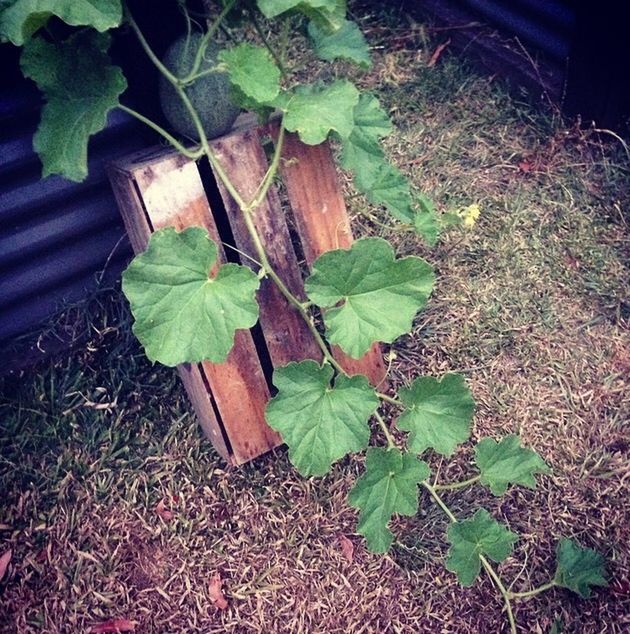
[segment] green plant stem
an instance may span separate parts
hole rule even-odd
[[[237,253],[242,257],[249,260],[260,268],[262,269],[264,268],[261,262],[260,262],[246,253],[234,246],[226,242],[222,241],[222,245],[227,248]]]
[[[277,172],[281,158],[285,135],[285,130],[281,120],[274,154],[272,160],[268,168],[251,201],[247,205],[245,211],[252,211],[262,204],[266,197],[270,187]]]
[[[205,154],[213,165],[213,168],[217,162],[212,155],[206,134],[198,114],[187,95],[179,79],[172,73],[166,67],[155,54],[127,8],[125,8],[125,16],[127,21],[136,35],[143,49],[149,58],[156,67],[173,86],[184,104],[192,119],[200,140],[201,147],[203,151],[201,155]],[[241,197],[235,198],[240,205],[242,201]]]
[[[218,65],[204,69],[203,71],[200,71],[189,79],[184,82],[182,79],[182,85],[187,85],[196,81],[200,78],[204,77],[204,76],[218,72],[221,70],[221,67]]]
[[[179,80],[161,61],[155,54],[126,6],[124,8],[126,20],[133,30],[143,49],[151,61],[167,80],[175,86],[179,85]]]
[[[266,273],[271,279],[285,298],[299,313],[305,322],[317,344],[320,348],[326,361],[332,365],[339,372],[345,374],[345,370],[340,365],[334,358],[331,353],[322,337],[316,328],[311,316],[300,300],[287,287],[283,281],[275,271],[269,261],[259,235],[254,224],[251,211],[243,208],[243,216],[249,233],[260,261]]]
[[[303,302],[293,294],[271,265],[253,219],[253,212],[262,202],[265,198],[277,172],[281,158],[284,139],[284,128],[280,120],[279,133],[272,161],[254,197],[250,203],[246,203],[232,184],[218,161],[213,155],[206,141],[208,159],[230,194],[234,199],[243,213],[244,220],[262,267],[281,293],[293,307],[297,310],[307,326],[326,361],[334,367],[336,371],[342,374],[347,374],[343,367],[336,361],[326,343],[318,331],[308,310],[311,304]]]
[[[510,594],[494,569],[484,556],[480,554],[479,557],[484,568],[495,584],[502,596],[505,604],[511,633],[516,634],[516,625],[510,601]],[[421,483],[437,504],[452,522],[456,523],[458,520],[439,495],[433,486],[425,482]]]
[[[404,404],[399,400],[389,396],[389,395],[380,392],[376,392],[377,397],[382,400],[398,407],[404,408]]]
[[[282,60],[270,44],[261,27],[257,19],[254,11],[250,10],[248,13],[251,21],[257,33],[265,46],[275,61],[283,77],[286,77],[287,73]]]
[[[436,491],[434,487],[426,482],[423,482],[422,484],[432,497],[436,503],[442,510],[452,522],[457,522],[457,519],[446,504],[441,498]]]
[[[236,3],[236,0],[232,0],[225,5],[225,6],[219,14],[212,25],[204,34],[201,40],[190,71],[185,77],[178,79],[184,85],[188,84],[195,80],[199,75],[199,69],[209,43],[219,28],[223,20]]]
[[[556,583],[553,579],[547,583],[541,585],[531,590],[522,592],[508,592],[510,599],[519,599],[531,597],[544,592],[552,588],[556,587]]]
[[[500,578],[491,565],[484,556],[480,554],[479,556],[480,560],[486,571],[492,579],[503,597],[512,634],[516,634],[516,624],[511,605],[510,599],[510,595]]]
[[[375,411],[374,415],[386,438],[388,444],[388,448],[395,448],[396,444],[395,440],[383,418],[378,411]]]
[[[203,150],[201,147],[196,150],[191,150],[187,148],[168,132],[160,126],[140,113],[124,105],[119,104],[118,108],[132,116],[151,128],[163,137],[167,141],[179,152],[188,158],[195,160],[199,158],[203,155]]]
[[[471,485],[479,481],[481,476],[477,475],[466,480],[452,483],[442,484],[432,484],[433,488],[437,491],[444,490],[454,490],[466,487]]]

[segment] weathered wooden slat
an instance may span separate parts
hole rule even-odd
[[[235,344],[226,361],[221,364],[202,363],[198,366],[205,376],[199,378],[207,381],[222,419],[223,426],[232,450],[231,461],[240,464],[280,444],[280,437],[268,427],[264,419],[264,407],[270,395],[250,331],[237,331],[235,339]],[[142,201],[144,211],[155,231],[170,225],[180,230],[189,226],[204,226],[219,246],[219,260],[225,262],[225,255],[196,164],[180,155],[171,153],[162,158],[129,166],[127,170]],[[195,384],[190,393],[192,399],[198,391],[199,385]],[[209,401],[203,411],[211,410]]]
[[[353,238],[341,188],[339,184],[330,147],[326,144],[311,146],[303,144],[295,134],[285,134],[281,171],[307,263],[311,266],[314,260],[328,250],[351,247]],[[335,357],[349,374],[365,374],[372,384],[385,389],[386,370],[379,344],[374,344],[368,353],[359,359],[353,359],[345,354],[336,346],[333,352]]]
[[[300,315],[289,303],[270,278],[264,278],[258,296],[262,330],[272,362],[275,367],[307,358],[321,359],[321,352]],[[271,187],[265,200],[252,214],[252,219],[271,264],[293,294],[302,298],[304,293],[300,270],[282,208],[275,188]],[[262,181],[268,168],[268,162],[256,128],[221,137],[211,143],[215,155],[232,184],[243,199],[249,201],[255,196],[257,188]],[[237,247],[243,252],[256,260],[257,254],[242,213],[234,200],[217,177],[219,187]],[[245,257],[242,262],[256,270],[256,265]]]
[[[217,417],[212,401],[212,396],[205,379],[205,373],[201,364],[181,364],[177,369],[201,426],[204,432],[220,455],[228,462],[232,462],[233,458],[231,446],[222,422]]]
[[[109,178],[135,253],[140,253],[146,249],[152,230],[143,202],[132,172],[133,164],[114,165],[109,168]],[[184,364],[178,367],[178,372],[188,394],[201,427],[221,456],[231,462],[231,450],[227,441],[224,430],[217,417],[210,401],[211,396],[208,392],[200,366],[196,364]]]

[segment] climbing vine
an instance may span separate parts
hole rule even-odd
[[[388,525],[394,515],[416,515],[422,489],[448,517],[446,566],[464,587],[472,585],[483,570],[490,576],[504,602],[511,632],[517,632],[512,603],[559,586],[588,598],[592,587],[606,585],[605,562],[599,554],[564,537],[557,546],[557,568],[546,584],[514,593],[493,567],[511,555],[519,537],[481,507],[468,517],[456,518],[441,493],[481,485],[500,497],[513,485],[535,488],[537,475],[549,473],[549,468],[537,452],[523,446],[518,436],[481,439],[474,448],[474,475],[459,482],[436,482],[422,456],[431,451],[449,457],[470,438],[474,400],[461,374],[417,377],[395,395],[378,392],[363,375],[349,376],[333,356],[330,345],[339,346],[349,357],[360,358],[376,342],[391,343],[410,330],[415,316],[426,305],[436,281],[431,265],[418,256],[397,257],[391,244],[380,238],[362,238],[347,249],[333,250],[316,259],[305,282],[306,302],[294,295],[272,267],[252,220],[278,172],[285,131],[296,133],[303,143],[314,145],[333,139],[340,144],[340,164],[353,174],[354,186],[373,204],[385,208],[402,229],[417,232],[430,246],[436,242],[441,223],[430,200],[413,188],[400,171],[388,161],[380,141],[392,131],[391,121],[375,96],[361,91],[349,80],[297,84],[286,58],[286,36],[277,51],[266,38],[260,20],[278,20],[281,32],[305,34],[315,55],[325,61],[344,59],[366,69],[371,65],[370,49],[358,25],[347,17],[345,0],[223,0],[199,37],[189,40],[197,46],[190,69],[182,76],[173,73],[155,54],[130,12],[117,0],[21,0],[0,2],[0,36],[23,49],[20,62],[24,75],[34,80],[46,98],[34,144],[43,164],[43,175],[58,174],[79,181],[86,177],[88,138],[105,126],[108,112],[117,107],[147,124],[189,159],[207,158],[240,209],[254,245],[260,272],[235,264],[217,265],[217,246],[200,227],[155,231],[145,252],[134,259],[123,275],[123,288],[135,318],[134,331],[150,359],[171,366],[185,362],[224,361],[232,347],[236,330],[252,327],[259,317],[256,295],[261,278],[270,277],[290,305],[301,315],[321,350],[323,361],[305,360],[276,368],[272,380],[278,392],[267,405],[266,420],[288,445],[290,461],[303,476],[323,476],[344,456],[365,451],[365,469],[348,494],[348,503],[358,510],[358,530],[371,552],[386,553],[396,538]],[[188,87],[211,73],[227,75],[236,104],[266,118],[276,112],[280,129],[269,169],[251,200],[244,198],[226,176],[212,150],[200,115],[189,97]],[[150,60],[175,91],[194,125],[198,142],[188,146],[153,121],[119,101],[127,85],[122,70],[111,63],[107,53],[113,28],[131,28]],[[223,49],[210,67],[204,64],[208,48],[222,27],[248,19],[261,42],[239,42]],[[41,30],[53,16],[77,28],[60,42]],[[396,437],[383,412],[398,411]],[[463,222],[468,223],[479,210],[471,207]],[[317,326],[316,315],[323,314],[323,328]]]

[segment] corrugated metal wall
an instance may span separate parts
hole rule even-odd
[[[110,280],[120,273],[131,252],[116,204],[106,177],[105,166],[112,159],[138,149],[142,141],[137,124],[121,112],[115,111],[110,116],[107,129],[93,138],[90,149],[90,175],[83,183],[74,183],[59,177],[51,177],[41,180],[41,165],[32,148],[32,138],[39,117],[40,97],[31,83],[14,74],[0,86],[0,345],[37,327],[67,303],[79,300],[96,287],[106,264],[105,278]],[[16,54],[7,46],[0,47],[0,66],[4,69],[16,68]]]
[[[406,0],[405,5],[409,10],[429,17],[440,26],[445,28],[443,37],[448,37],[451,47],[462,52],[489,72],[511,79],[514,85],[524,86],[534,95],[545,95],[558,102],[562,99],[567,67],[567,57],[571,48],[572,34],[575,27],[575,13],[568,0],[512,0],[508,2],[500,0]]]
[[[627,78],[630,61],[630,48],[627,44],[627,3],[617,0],[447,0],[403,0],[407,10],[428,16],[441,27],[444,35],[450,38],[452,47],[464,51],[466,56],[479,62],[485,69],[504,77],[510,77],[515,85],[524,86],[534,95],[543,94],[561,107],[564,113],[572,117],[579,116],[586,125],[595,120],[598,127],[606,127],[624,131],[630,126],[630,83]]]
[[[524,42],[545,53],[551,58],[564,64],[569,54],[572,34],[575,27],[575,13],[569,0],[510,0],[509,2],[493,0],[459,0],[458,4],[468,9],[486,23],[502,29],[509,34],[520,38]]]
[[[28,345],[34,339],[28,336],[16,348],[15,341],[22,335],[35,335],[65,307],[90,297],[101,282],[107,285],[118,279],[132,253],[106,173],[106,165],[114,159],[160,142],[159,137],[120,111],[111,112],[106,129],[91,140],[89,151],[89,176],[83,183],[74,183],[58,177],[40,179],[41,165],[32,148],[32,139],[39,117],[41,98],[34,84],[22,77],[19,68],[19,49],[8,44],[0,45],[0,351],[11,351],[11,361],[19,366],[23,350],[28,355],[36,349]],[[115,33],[110,51],[113,61],[123,67],[130,86],[124,97],[126,102],[160,123],[161,114],[157,97],[158,75],[130,30],[121,29]],[[158,55],[162,55],[166,47],[185,27],[177,3],[166,3],[156,11],[141,0],[129,0],[129,6]],[[0,366],[0,373],[7,368]]]

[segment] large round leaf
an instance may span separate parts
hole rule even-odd
[[[432,448],[439,453],[448,456],[454,452],[457,445],[466,441],[470,434],[470,426],[474,408],[474,401],[462,375],[447,374],[440,380],[430,377],[420,377],[414,380],[410,387],[400,389],[399,397],[406,407],[398,421],[398,428],[411,432],[408,444],[410,450],[420,454],[428,448]]]
[[[279,392],[269,403],[266,410],[266,419],[270,426],[280,434],[289,447],[289,458],[302,475],[324,475],[333,463],[348,453],[362,450],[367,446],[370,434],[368,421],[380,402],[365,376],[360,375],[349,377],[340,375],[332,387],[333,368],[329,365],[320,366],[315,361],[306,360],[298,363],[293,362],[274,371],[273,381]]]
[[[392,544],[393,536],[387,525],[394,513],[410,516],[416,514],[418,509],[418,483],[429,478],[430,470],[427,464],[409,453],[403,453],[395,448],[382,448],[370,447],[366,455],[366,471],[358,480],[349,494],[348,499],[351,506],[360,509],[357,531],[366,537],[369,550],[373,552],[386,552]]]
[[[329,342],[340,346],[351,357],[358,358],[368,351],[373,342],[380,341],[390,343],[411,329],[414,316],[425,305],[434,283],[434,275],[431,267],[426,261],[414,256],[395,259],[393,248],[387,241],[380,238],[365,238],[355,242],[349,250],[336,250],[325,253],[314,262],[312,275],[306,280],[306,291],[310,299],[319,306],[327,309],[324,316]]]
[[[498,522],[484,509],[480,507],[471,518],[450,524],[447,533],[447,539],[451,545],[447,555],[446,566],[448,570],[456,573],[459,581],[462,585],[467,587],[472,585],[479,574],[481,566],[480,556],[486,556],[499,564],[512,553],[514,543],[518,540],[518,536],[509,530],[502,524]]]
[[[203,228],[191,227],[179,233],[170,227],[152,234],[147,251],[136,257],[123,274],[123,290],[129,301],[135,321],[133,329],[150,359],[172,367],[183,362],[198,362],[204,360],[223,362],[233,346],[235,330],[252,327],[258,319],[258,306],[254,297],[259,285],[259,279],[249,268],[234,264],[226,264],[220,267],[215,277],[209,276],[217,260],[217,247]]]

